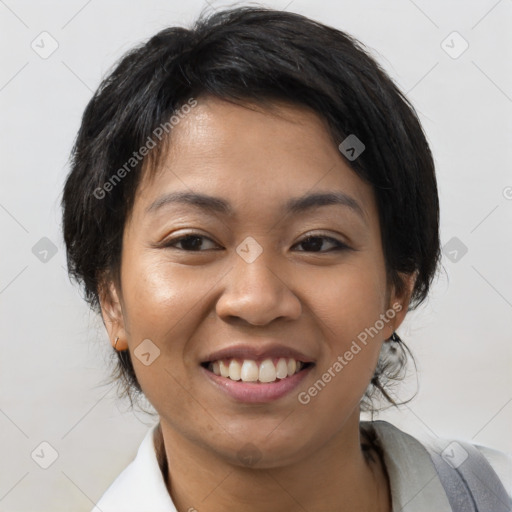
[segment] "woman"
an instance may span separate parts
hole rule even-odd
[[[348,35],[295,14],[259,8],[237,8],[200,19],[192,30],[170,27],[124,57],[99,88],[84,113],[63,198],[65,236],[70,274],[84,284],[87,299],[102,316],[118,360],[119,376],[129,394],[143,393],[158,412],[159,422],[147,434],[133,463],[114,482],[94,508],[103,511],[325,511],[329,510],[388,511],[510,510],[511,498],[503,484],[512,462],[500,452],[459,442],[438,441],[427,446],[386,422],[360,422],[360,411],[372,411],[377,393],[395,403],[386,383],[403,371],[406,351],[396,331],[409,311],[425,301],[439,262],[439,207],[433,158],[414,110],[379,66]]]

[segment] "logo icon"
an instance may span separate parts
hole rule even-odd
[[[31,43],[31,48],[43,59],[47,59],[58,49],[59,45],[56,39],[52,35],[45,31],[42,31]]]
[[[43,263],[47,263],[56,254],[58,250],[54,243],[46,237],[42,237],[32,248],[32,253]]]
[[[443,246],[442,250],[443,254],[451,261],[457,264],[468,251],[468,247],[457,237],[453,237]]]
[[[263,249],[259,243],[252,237],[248,236],[237,247],[236,251],[247,263],[251,263],[255,261],[263,251]]]
[[[464,39],[462,35],[456,31],[452,31],[441,43],[441,48],[453,59],[457,59],[469,48],[469,43]]]
[[[57,459],[59,455],[57,451],[49,442],[43,441],[32,451],[31,456],[34,461],[43,469],[49,468]]]
[[[365,149],[365,146],[361,140],[354,134],[351,134],[343,140],[339,145],[339,150],[349,161],[353,161],[357,159],[362,153]]]
[[[146,366],[151,365],[160,355],[160,350],[157,345],[153,343],[150,339],[145,339],[140,343],[134,351],[134,355]]]
[[[252,466],[258,462],[262,457],[262,455],[260,451],[255,445],[251,443],[246,443],[242,448],[237,454],[237,456],[241,463],[247,466]]]
[[[456,442],[452,442],[442,451],[441,455],[444,460],[451,466],[455,468],[459,467],[469,456],[467,452],[460,444]]]

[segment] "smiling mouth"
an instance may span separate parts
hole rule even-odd
[[[200,364],[207,370],[218,376],[234,381],[258,383],[270,383],[286,379],[314,365],[314,363],[300,361],[293,358],[267,358],[259,361],[248,359],[240,359],[232,358],[213,361],[208,361]]]

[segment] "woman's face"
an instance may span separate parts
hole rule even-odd
[[[257,466],[270,467],[297,461],[312,454],[336,436],[350,419],[359,418],[359,402],[371,379],[383,341],[389,337],[404,317],[408,303],[387,288],[377,208],[373,192],[347,165],[318,116],[306,110],[280,104],[280,115],[256,111],[212,98],[201,98],[196,107],[173,128],[171,147],[160,170],[152,177],[144,178],[124,233],[121,273],[121,293],[113,292],[111,300],[103,300],[103,312],[112,338],[121,337],[117,348],[129,348],[139,384],[161,417],[163,431],[236,464],[244,464],[247,450],[257,450]],[[301,361],[303,369],[296,373],[290,360]],[[319,194],[331,194],[337,201],[319,199]],[[222,369],[233,378],[214,374]]]

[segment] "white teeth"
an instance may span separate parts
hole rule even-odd
[[[239,363],[234,359],[230,361],[229,368],[229,379],[237,381],[241,379],[241,367]]]
[[[272,382],[276,380],[276,369],[272,360],[270,359],[266,359],[260,364],[259,371],[259,382]]]
[[[222,359],[220,362],[219,360],[220,372],[221,376],[224,377],[229,377],[229,366],[225,364],[225,363]]]
[[[259,375],[259,371],[258,366],[255,361],[251,360],[244,360],[241,370],[241,379],[245,382],[254,382],[258,380]]]
[[[276,381],[276,379],[283,379],[291,376],[300,371],[305,364],[292,358],[279,358],[275,365],[273,359],[267,358],[258,364],[256,361],[247,359],[242,362],[236,359],[214,361],[210,365],[209,369],[215,374],[235,381],[254,382],[268,383]]]
[[[290,358],[289,360],[288,358],[287,368],[288,372],[288,376],[290,376],[294,374],[296,370],[296,362],[295,360]]]
[[[284,358],[280,358],[278,361],[276,368],[276,374],[277,378],[282,379],[287,377],[288,375],[287,362]]]

